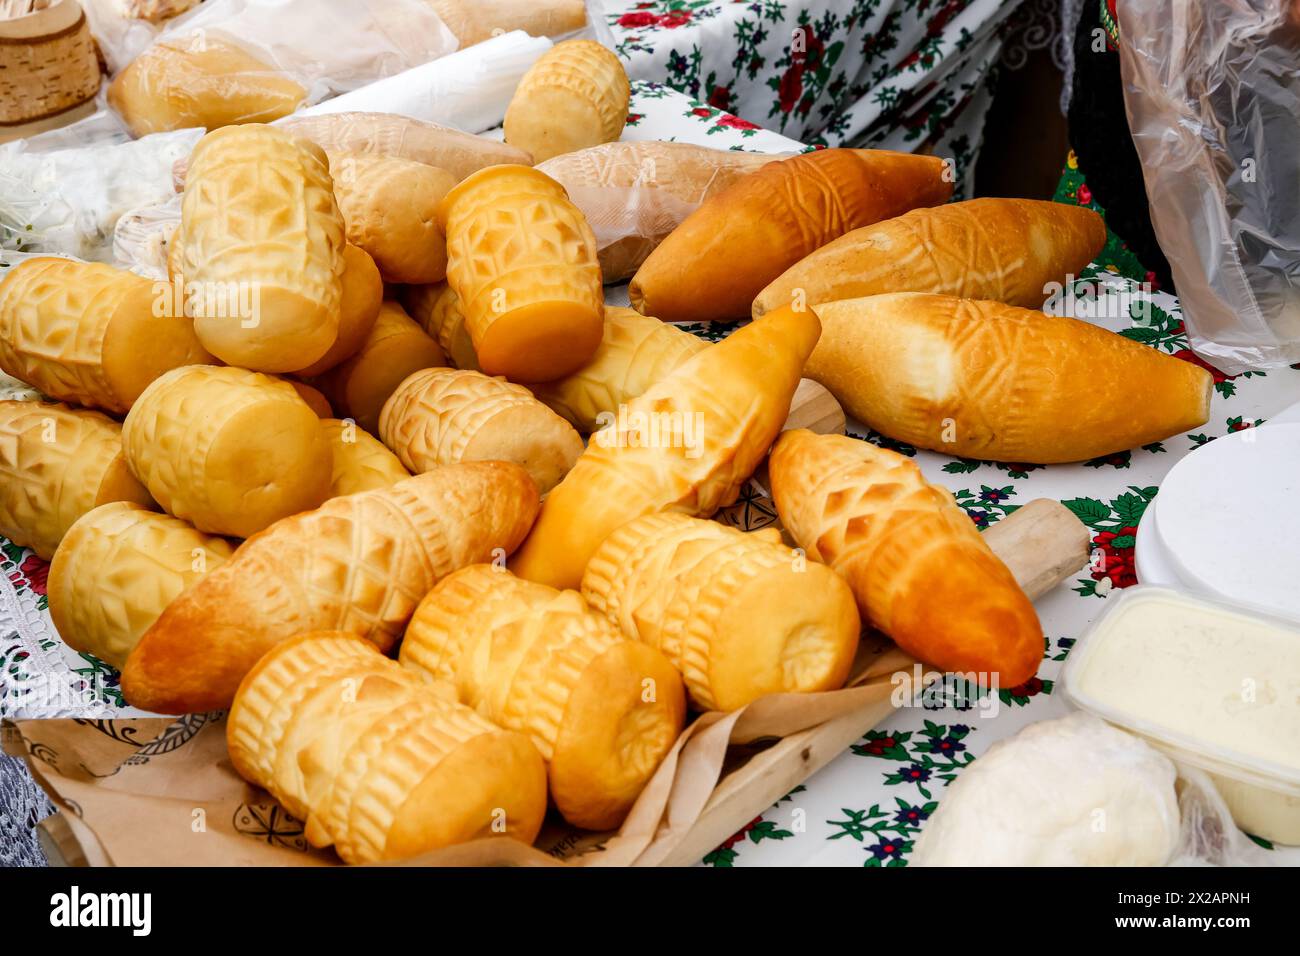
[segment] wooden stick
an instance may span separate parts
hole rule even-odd
[[[819,434],[844,434],[846,427],[846,417],[842,407],[829,391],[813,380],[804,378],[800,382],[792,399],[789,414],[783,430],[805,428]]]

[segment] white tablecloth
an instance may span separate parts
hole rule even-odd
[[[856,145],[929,152],[954,159],[957,176],[957,199],[972,196],[973,171],[992,94],[991,83],[1003,46],[1002,28],[1021,0],[650,0],[604,0],[605,16],[631,77],[655,82],[811,145]]]

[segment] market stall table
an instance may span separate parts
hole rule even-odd
[[[972,706],[939,700],[903,709],[704,858],[705,865],[905,865],[913,844],[954,778],[993,743],[1031,723],[1066,712],[1054,683],[1074,641],[1103,608],[1107,593],[1134,584],[1134,532],[1170,467],[1200,445],[1231,432],[1257,426],[1300,399],[1300,372],[1287,368],[1229,378],[1216,374],[1211,419],[1204,428],[1147,446],[1073,465],[996,464],[955,458],[901,446],[850,422],[848,432],[915,457],[927,477],[952,489],[960,506],[983,529],[1035,497],[1061,500],[1093,533],[1095,565],[1037,602],[1046,637],[1044,661],[1036,678]],[[45,584],[48,565],[30,552],[0,538],[0,717],[74,716],[93,722],[140,713],[124,705],[114,670],[94,658],[71,651],[57,636],[46,611]],[[701,104],[660,84],[635,83],[626,139],[675,139],[717,147],[784,153],[800,146],[792,140]],[[1199,361],[1188,351],[1176,298],[1166,294],[1141,292],[1129,279],[1089,269],[1069,296],[1072,313],[1187,361]],[[0,757],[0,864],[40,862],[30,828],[51,809],[17,760]],[[750,491],[723,518],[754,530],[776,521],[770,501]],[[729,326],[693,326],[690,330],[711,340],[724,336]],[[610,302],[626,302],[626,289],[608,289]],[[1277,858],[1300,863],[1299,850],[1282,850]]]

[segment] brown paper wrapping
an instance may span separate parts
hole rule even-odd
[[[25,758],[32,774],[62,811],[42,824],[45,842],[70,863],[128,866],[141,865],[276,866],[340,865],[332,851],[311,849],[301,826],[266,793],[236,775],[226,751],[224,714],[214,713],[172,718],[4,721],[4,752]],[[894,673],[911,670],[916,662],[882,637],[870,635],[863,641],[849,686],[833,693],[770,695],[732,713],[703,713],[688,725],[616,834],[595,834],[572,829],[555,817],[531,847],[505,837],[483,840],[430,853],[401,865],[481,866],[486,865],[679,865],[695,861],[893,712]],[[1087,561],[1088,532],[1064,507],[1041,499],[1028,504],[986,532],[986,539],[1035,598],[1079,570]]]

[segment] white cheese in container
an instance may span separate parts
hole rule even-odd
[[[1138,585],[1109,598],[1107,610],[1073,650],[1064,669],[1065,691],[1074,703],[1116,725],[1146,737],[1175,759],[1209,772],[1238,825],[1250,833],[1283,844],[1300,845],[1300,623],[1164,588]]]

